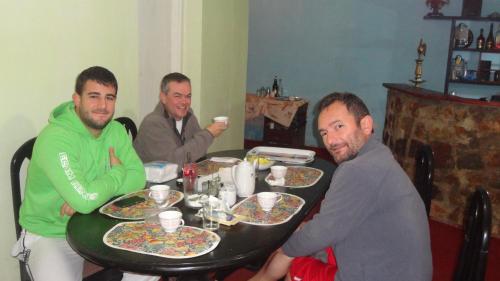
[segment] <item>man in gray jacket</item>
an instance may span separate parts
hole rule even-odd
[[[153,111],[144,118],[139,128],[138,134],[134,142],[134,146],[139,156],[144,163],[159,160],[179,164],[179,170],[186,161],[195,161],[205,155],[214,138],[219,137],[228,126],[222,122],[216,122],[209,125],[204,129],[200,128],[198,121],[191,109],[191,86],[190,79],[186,76],[180,73],[171,73],[162,78],[159,97],[160,101]],[[191,159],[187,159],[189,153]]]
[[[373,121],[364,103],[355,95],[348,93],[334,93],[323,98],[319,105],[318,129],[326,148],[338,164],[320,210],[311,221],[306,223],[292,235],[286,243],[271,256],[261,270],[250,280],[276,280],[287,274],[288,280],[300,281],[313,280],[358,281],[366,280],[379,281],[385,280],[430,281],[432,277],[432,262],[428,223],[424,205],[415,188],[406,174],[395,160],[390,150],[372,137]],[[332,248],[336,259],[336,264],[323,263],[308,256],[327,248]]]

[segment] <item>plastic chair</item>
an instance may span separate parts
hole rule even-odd
[[[429,145],[425,145],[420,146],[416,153],[415,174],[415,186],[423,201],[426,209],[427,216],[429,216],[432,196],[432,189],[434,173],[434,159],[432,149]]]
[[[467,213],[465,218],[464,239],[454,277],[454,281],[483,281],[485,276],[491,229],[492,214],[490,198],[486,190],[479,187],[471,196]]]
[[[17,149],[12,158],[10,166],[11,183],[13,204],[14,215],[14,219],[16,234],[16,239],[19,239],[21,232],[21,227],[19,223],[19,210],[21,205],[22,199],[20,172],[22,165],[25,160],[31,160],[32,153],[34,144],[36,140],[36,137],[27,141]],[[24,262],[19,261],[20,265],[20,269],[21,281],[29,281],[30,279],[28,274],[26,270]]]
[[[119,122],[124,125],[124,126],[127,131],[127,133],[131,135],[132,136],[132,140],[136,140],[135,139],[137,135],[137,128],[133,120],[127,117],[118,117],[114,119]]]

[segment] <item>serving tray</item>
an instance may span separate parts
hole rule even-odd
[[[289,148],[277,147],[257,146],[250,150],[246,155],[260,155],[265,156],[271,160],[280,161],[285,163],[294,164],[302,164],[309,163],[314,161],[315,152],[311,150],[295,149]]]

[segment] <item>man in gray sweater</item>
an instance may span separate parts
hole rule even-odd
[[[170,73],[163,78],[161,84],[159,97],[160,101],[153,111],[144,118],[139,128],[138,134],[134,142],[134,146],[139,156],[144,163],[154,161],[166,161],[178,164],[180,170],[186,161],[195,161],[205,155],[214,138],[220,136],[227,128],[227,124],[220,122],[216,122],[209,125],[204,129],[200,128],[198,121],[191,109],[191,83],[188,77],[180,73]],[[187,158],[189,152],[190,159]]]
[[[297,230],[281,248],[274,252],[260,271],[250,280],[276,280],[286,275],[289,280],[297,281],[316,280],[357,281],[367,280],[376,281],[381,280],[430,281],[432,277],[432,261],[428,223],[424,205],[411,181],[393,157],[391,151],[372,136],[373,121],[365,104],[355,95],[348,93],[334,93],[323,98],[319,105],[318,129],[326,148],[338,164],[319,213]],[[336,257],[336,265],[324,263],[307,256],[331,247]]]

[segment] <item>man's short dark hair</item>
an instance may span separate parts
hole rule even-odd
[[[364,117],[370,114],[368,109],[363,101],[359,97],[354,94],[346,92],[342,93],[334,92],[324,97],[319,103],[318,110],[318,114],[325,110],[329,106],[335,102],[340,102],[344,104],[349,112],[354,115],[357,124],[360,124],[360,120]]]
[[[164,76],[161,82],[160,89],[163,93],[167,94],[169,89],[168,88],[168,83],[172,81],[178,82],[179,83],[184,82],[186,81],[190,83],[190,79],[185,75],[181,73],[175,72],[174,72]]]
[[[92,67],[88,68],[81,72],[78,76],[76,80],[75,88],[75,92],[80,95],[82,94],[83,88],[86,82],[90,80],[95,81],[102,85],[114,87],[117,94],[118,90],[118,86],[117,81],[113,73],[107,69],[103,67],[97,66]]]

